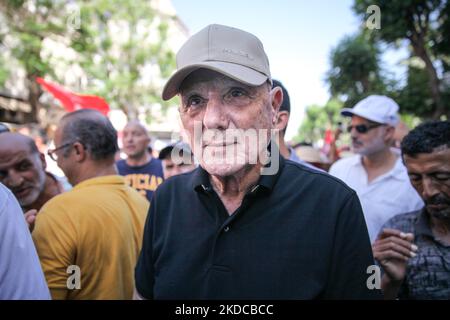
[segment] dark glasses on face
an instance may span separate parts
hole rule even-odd
[[[371,124],[373,125],[359,124],[361,125],[351,126],[353,125],[348,126],[347,130],[349,133],[351,132],[354,127],[356,131],[361,134],[365,134],[366,133],[372,129],[384,125],[382,124]]]

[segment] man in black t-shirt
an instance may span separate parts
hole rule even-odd
[[[150,201],[155,190],[163,181],[163,172],[161,160],[152,157],[148,150],[148,146],[150,142],[150,138],[146,129],[142,124],[137,121],[130,121],[125,127],[123,131],[123,150],[128,157],[126,160],[120,160],[116,163],[119,174],[124,176],[128,184],[137,190]]]
[[[173,176],[157,189],[152,200],[144,232],[142,250],[135,270],[136,298],[155,299],[368,299],[380,297],[380,292],[370,284],[368,270],[374,263],[371,248],[362,210],[356,193],[339,180],[327,174],[284,159],[270,139],[276,130],[282,129],[276,117],[283,98],[281,87],[272,87],[268,60],[261,42],[253,35],[239,29],[218,25],[211,25],[190,38],[177,54],[178,71],[170,78],[163,91],[163,99],[167,100],[179,94],[181,103],[179,110],[182,124],[192,150],[200,165],[194,171]]]

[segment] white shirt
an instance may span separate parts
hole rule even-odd
[[[424,205],[423,201],[411,184],[405,167],[400,157],[390,171],[378,177],[369,183],[367,173],[362,163],[362,158],[359,154],[351,157],[342,159],[333,164],[330,169],[329,173],[345,182],[350,187],[355,190],[360,200],[368,229],[371,242],[375,241],[383,225],[391,218],[396,215],[421,209]]]
[[[12,194],[4,185],[0,183],[0,300],[25,299],[50,299],[50,295],[35,247],[22,211],[17,201]]]

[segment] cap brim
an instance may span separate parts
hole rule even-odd
[[[355,114],[352,109],[348,108],[345,108],[341,110],[341,115],[343,116],[350,117],[354,115]]]
[[[341,114],[342,116],[351,117],[355,115],[368,120],[378,123],[386,123],[379,119],[375,118],[370,115],[365,114],[361,112],[355,111],[353,109],[347,108],[345,108],[341,110]]]
[[[189,74],[196,70],[203,68],[218,72],[235,80],[251,86],[259,86],[269,79],[269,77],[258,71],[241,65],[231,63],[214,61],[207,61],[202,63],[190,65],[180,69],[173,74],[168,81],[163,89],[162,96],[163,100],[168,100],[178,94],[180,85]]]

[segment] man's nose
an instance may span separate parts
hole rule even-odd
[[[351,131],[350,132],[351,138],[353,139],[357,139],[359,136],[359,134],[355,127],[352,127]]]
[[[358,136],[357,135],[352,133],[351,136],[352,143],[353,142],[359,142],[360,141]]]
[[[223,101],[216,97],[212,97],[208,100],[203,120],[203,122],[206,129],[226,129],[228,126],[227,106],[221,102]]]
[[[439,191],[435,184],[433,180],[428,177],[425,177],[423,180],[422,185],[423,189],[422,190],[422,197],[425,199],[429,199],[439,193]]]

